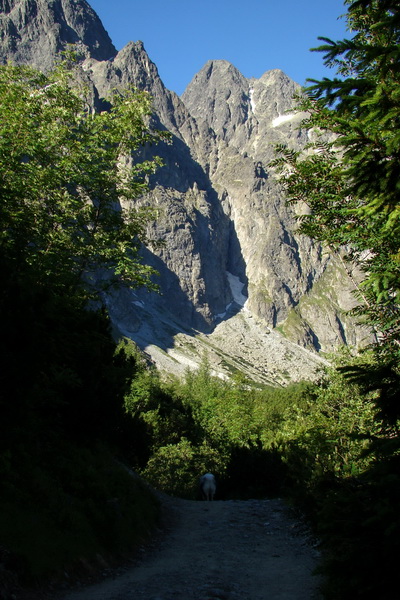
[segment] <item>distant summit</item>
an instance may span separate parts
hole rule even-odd
[[[100,20],[88,3],[84,0],[0,0],[0,62],[4,63],[10,60],[17,64],[29,64],[37,68],[45,70],[53,66],[56,54],[64,50],[68,44],[75,44],[84,57],[90,57],[100,60],[106,60],[115,56],[117,52]]]

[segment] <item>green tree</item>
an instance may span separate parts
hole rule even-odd
[[[161,163],[158,159],[140,162],[141,147],[162,139],[162,134],[150,130],[146,123],[151,111],[151,99],[146,93],[133,90],[114,93],[111,99],[111,109],[100,113],[94,112],[88,103],[84,86],[78,84],[79,79],[65,60],[57,69],[46,75],[28,67],[7,65],[0,67],[0,241],[1,265],[7,272],[2,282],[29,281],[37,286],[50,286],[62,293],[76,293],[78,289],[88,292],[95,287],[95,275],[101,267],[108,272],[108,284],[117,282],[135,286],[150,283],[151,269],[141,263],[138,252],[141,243],[146,241],[145,226],[152,214],[134,205],[133,200],[145,191],[145,175],[152,172]],[[130,208],[122,209],[122,203]]]
[[[140,210],[134,200],[146,190],[145,179],[161,161],[142,161],[142,147],[164,138],[147,126],[151,105],[149,95],[132,90],[112,95],[110,111],[95,114],[86,100],[87,90],[79,82],[79,74],[65,64],[46,75],[26,67],[0,66],[0,311],[2,320],[0,390],[0,545],[7,556],[1,578],[35,583],[76,563],[77,556],[90,560],[96,556],[128,550],[149,531],[157,516],[157,503],[142,486],[115,464],[115,454],[130,459],[140,452],[141,437],[123,411],[123,398],[136,371],[141,367],[139,358],[127,345],[116,348],[105,313],[87,310],[89,300],[106,285],[150,285],[153,271],[140,262],[139,247],[146,242],[146,224],[152,212]]]
[[[358,311],[377,332],[380,350],[391,357],[400,355],[400,324],[399,313],[400,291],[400,191],[398,176],[400,169],[400,136],[399,132],[400,112],[400,20],[398,0],[346,0],[348,28],[353,35],[352,39],[335,42],[326,38],[320,38],[325,44],[315,49],[324,53],[325,64],[337,70],[337,78],[312,81],[299,105],[299,109],[308,112],[308,117],[301,126],[321,132],[323,137],[309,145],[305,155],[281,146],[278,150],[281,156],[273,163],[280,171],[290,202],[306,202],[311,212],[301,218],[301,232],[320,240],[342,254],[345,250],[349,259],[359,264],[364,272],[364,280],[357,291],[361,304]]]
[[[346,0],[348,25],[352,38],[335,42],[326,38],[320,38],[323,43],[317,50],[324,53],[325,64],[337,70],[337,77],[311,82],[299,104],[299,109],[308,112],[302,127],[322,135],[301,154],[281,145],[274,163],[291,202],[303,202],[310,208],[300,221],[300,231],[326,244],[347,260],[350,270],[353,264],[359,265],[365,276],[357,291],[360,303],[357,313],[377,334],[373,361],[364,354],[359,362],[349,362],[340,368],[346,375],[345,381],[337,374],[332,376],[309,414],[299,413],[297,422],[285,422],[286,434],[295,433],[288,443],[289,457],[296,472],[298,467],[306,473],[303,478],[317,484],[330,474],[335,474],[334,485],[324,487],[318,500],[317,521],[325,552],[325,571],[330,577],[326,598],[389,597],[395,584],[397,568],[394,558],[399,552],[399,528],[397,512],[400,491],[399,466],[400,316],[400,133],[400,9],[398,0]]]
[[[361,386],[355,382],[349,382],[340,369],[343,364],[355,367],[366,360],[367,356],[353,357],[346,351],[336,357],[335,366],[327,369],[324,377],[314,389],[314,394],[305,402],[295,404],[285,410],[280,429],[276,434],[274,443],[281,447],[283,454],[287,454],[293,477],[298,485],[305,487],[314,485],[327,477],[346,478],[359,475],[368,467],[372,460],[371,456],[365,455],[371,437],[381,435],[382,424],[376,420],[372,392],[367,396]],[[369,363],[372,369],[375,362],[373,356],[368,355]]]

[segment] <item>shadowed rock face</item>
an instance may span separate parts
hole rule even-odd
[[[260,79],[247,79],[228,61],[209,61],[193,79],[181,98],[164,87],[156,67],[149,58],[141,42],[131,42],[117,53],[97,16],[84,0],[0,0],[0,60],[31,64],[42,69],[52,67],[57,52],[70,43],[77,44],[82,60],[82,76],[92,85],[94,105],[101,106],[113,88],[125,88],[130,85],[149,91],[153,98],[155,127],[171,131],[172,143],[144,150],[146,158],[155,152],[163,158],[165,164],[150,181],[150,193],[140,202],[148,202],[159,208],[159,216],[149,232],[165,243],[158,251],[144,250],[144,258],[160,272],[159,282],[162,296],[140,291],[131,294],[121,293],[108,298],[110,311],[118,331],[140,340],[143,347],[157,342],[165,349],[174,345],[174,335],[181,330],[210,333],[220,321],[231,317],[242,308],[243,302],[238,302],[231,282],[236,281],[247,298],[246,309],[264,329],[277,328],[298,345],[315,350],[331,351],[342,343],[360,344],[366,334],[345,313],[354,303],[351,293],[353,285],[339,259],[324,251],[320,245],[296,233],[296,213],[286,203],[274,173],[269,166],[277,142],[301,149],[309,140],[307,132],[297,130],[302,117],[293,113],[293,94],[300,88],[280,70],[267,71]],[[161,327],[145,328],[143,324],[149,317],[149,312],[169,324],[160,341],[156,339]]]

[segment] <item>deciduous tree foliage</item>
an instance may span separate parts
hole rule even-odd
[[[400,330],[399,308],[400,296],[400,128],[400,13],[398,0],[347,0],[348,9],[347,20],[352,37],[338,42],[320,37],[324,43],[317,50],[324,53],[325,64],[337,70],[337,78],[312,81],[298,107],[307,112],[309,117],[302,123],[305,128],[325,135],[308,146],[306,156],[281,146],[278,150],[281,156],[273,163],[280,171],[291,202],[305,202],[311,209],[310,214],[302,217],[301,231],[328,244],[336,250],[346,251],[349,259],[360,264],[366,276],[359,289],[360,311],[378,334],[381,350],[398,361],[400,354],[399,338]]]
[[[88,91],[80,81],[78,68],[68,56],[54,71],[47,74],[22,66],[0,65],[0,275],[1,279],[0,308],[3,324],[0,349],[4,355],[0,377],[2,417],[9,413],[11,425],[15,414],[27,410],[51,414],[63,407],[71,413],[91,414],[97,402],[97,415],[101,412],[101,399],[110,407],[115,399],[101,393],[109,385],[102,379],[107,370],[106,364],[112,362],[113,343],[104,317],[87,314],[87,301],[103,289],[97,282],[99,273],[107,285],[150,286],[153,270],[142,263],[139,256],[140,243],[146,242],[146,225],[152,214],[135,206],[135,199],[146,190],[145,177],[161,163],[158,159],[147,161],[141,160],[143,146],[162,140],[164,135],[150,129],[147,122],[151,112],[151,99],[146,93],[132,90],[113,94],[110,111],[96,113],[87,101]]]
[[[3,587],[3,580],[35,583],[75,562],[79,555],[89,560],[97,555],[131,549],[136,534],[140,540],[157,515],[156,503],[115,464],[114,452],[130,454],[140,444],[122,409],[123,395],[135,372],[136,358],[116,349],[107,318],[101,311],[88,311],[88,300],[102,290],[96,279],[100,273],[105,284],[149,285],[152,271],[139,260],[140,243],[146,242],[145,228],[151,213],[137,208],[134,200],[146,190],[145,177],[159,165],[158,159],[147,162],[141,159],[143,146],[158,141],[161,136],[146,125],[152,108],[147,94],[131,90],[113,95],[109,112],[94,113],[86,99],[88,94],[77,73],[65,63],[47,76],[28,67],[0,66],[0,301],[1,326],[0,347],[0,542],[3,564],[0,595],[12,593]],[[112,509],[109,498],[117,495],[118,511]]]
[[[139,161],[141,147],[160,140],[161,134],[151,131],[145,121],[151,113],[150,97],[144,92],[134,91],[115,92],[111,100],[111,109],[100,113],[94,112],[86,100],[86,91],[65,61],[53,72],[46,75],[27,67],[6,65],[0,68],[0,253],[13,278],[30,278],[38,285],[51,286],[64,293],[82,289],[82,275],[104,268],[108,270],[111,280],[133,285],[149,284],[152,271],[140,262],[138,255],[139,244],[146,241],[145,227],[150,215],[131,204],[131,209],[121,210],[121,201],[132,201],[145,190],[144,176],[154,171],[160,161]],[[91,278],[86,276],[85,287],[89,292]],[[126,158],[133,156],[133,164]]]

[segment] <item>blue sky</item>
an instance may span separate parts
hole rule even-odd
[[[321,54],[309,52],[310,48],[319,44],[317,37],[322,36],[336,40],[349,37],[344,20],[337,18],[346,12],[343,0],[237,0],[149,0],[87,0],[100,18],[118,51],[128,42],[141,40],[150,58],[157,66],[161,77],[166,87],[180,95],[197,72],[211,59],[225,59],[237,67],[246,78],[259,77],[267,70],[279,68],[298,83],[303,84],[308,77],[317,79],[326,76],[333,76],[335,72],[324,68]]]

